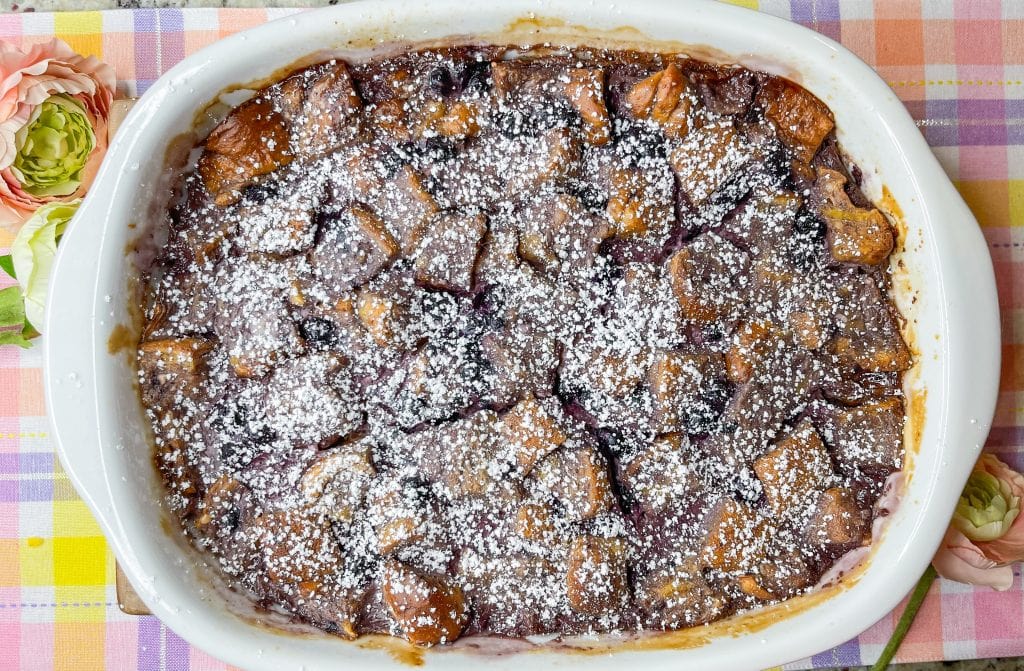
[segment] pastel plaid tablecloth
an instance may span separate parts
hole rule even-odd
[[[998,278],[1003,320],[1003,368],[999,404],[988,448],[1018,468],[1024,468],[1024,2],[971,0],[815,0],[749,0],[737,3],[798,21],[843,43],[878,70],[908,106],[936,154],[975,213],[989,243]],[[0,669],[224,669],[225,665],[191,647],[153,617],[124,616],[117,608],[114,590],[114,560],[87,508],[77,497],[54,455],[43,403],[40,350],[0,349]],[[95,55],[114,65],[123,94],[139,94],[179,59],[224,36],[294,10],[169,9],[51,14],[0,14],[0,38],[23,45],[59,36],[80,52]],[[897,659],[907,661],[1024,655],[1024,591],[1019,574],[1011,591],[1000,593],[939,580],[933,589]],[[826,653],[788,665],[788,669],[866,664],[874,661],[892,630],[898,610],[852,641]],[[10,245],[10,235],[0,230],[0,249]]]

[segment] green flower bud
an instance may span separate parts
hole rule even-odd
[[[96,139],[88,116],[84,108],[78,101],[63,95],[52,95],[36,108],[29,120],[16,134],[16,145],[18,152],[12,167],[25,192],[37,197],[56,196],[66,196],[74,193],[81,183],[88,159],[96,144]]]
[[[1002,537],[1014,522],[1020,512],[1020,497],[1014,496],[1009,484],[982,470],[975,470],[971,475],[959,500],[953,519],[953,525],[972,541],[991,541]]]

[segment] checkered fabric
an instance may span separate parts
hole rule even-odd
[[[795,20],[843,43],[879,71],[908,106],[932,148],[976,215],[991,248],[999,285],[1003,330],[1003,366],[999,406],[987,448],[1016,467],[1024,470],[1024,265],[1024,180],[1024,2],[984,0],[748,0],[736,3]],[[92,517],[74,492],[55,457],[43,405],[40,350],[0,349],[0,669],[122,669],[213,670],[227,667],[190,646],[154,618],[123,616],[115,605],[113,559]],[[179,59],[223,36],[289,13],[293,10],[171,9],[49,14],[0,14],[0,37],[22,46],[58,35],[81,53],[97,55],[115,66],[122,94],[139,94]],[[1024,591],[1018,574],[1013,589],[1002,593],[941,581],[935,585],[897,659],[911,661],[1024,655]],[[786,670],[872,663],[889,637],[899,609],[854,640],[826,653],[785,666]],[[10,245],[10,235],[0,230],[0,250]]]

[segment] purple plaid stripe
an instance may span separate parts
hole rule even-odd
[[[837,647],[813,657],[812,661],[815,667],[839,667],[857,665],[863,664],[860,652],[860,647],[857,639],[853,639]]]
[[[23,453],[0,453],[0,502],[35,501],[53,500],[54,455],[49,452],[25,452]]]
[[[841,36],[840,7],[839,0],[791,0],[790,6],[792,19],[821,33],[839,42]]]
[[[133,15],[133,23],[135,31],[135,69],[137,90],[139,94],[144,93],[162,73],[184,58],[184,21],[182,11],[175,9],[164,9],[160,10],[137,10]]]
[[[161,659],[163,658],[167,661],[161,653],[161,631],[164,627],[157,618],[150,616],[140,618],[138,629],[137,645],[138,663],[138,671],[162,671]]]

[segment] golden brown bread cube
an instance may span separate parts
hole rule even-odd
[[[309,255],[309,260],[318,279],[322,280],[326,290],[336,295],[363,284],[384,270],[397,257],[399,245],[381,219],[372,211],[362,204],[354,204],[344,211],[328,217],[322,217],[316,245]]]
[[[405,165],[400,168],[391,181],[384,185],[377,200],[374,204],[374,210],[379,214],[398,243],[402,254],[408,256],[414,253],[427,231],[430,218],[438,212],[438,206],[432,195],[424,187],[420,176],[411,166]]]
[[[342,568],[344,558],[339,546],[330,529],[318,516],[305,509],[286,509],[263,514],[256,519],[253,525],[258,534],[265,574],[272,585],[287,594],[311,594],[316,592]]]
[[[230,205],[240,199],[242,189],[254,183],[257,178],[291,162],[288,131],[284,119],[274,108],[270,101],[261,97],[247,102],[238,107],[210,133],[205,144],[205,149],[198,162],[198,170],[206,188],[214,198],[216,204],[222,206]]]
[[[398,244],[380,218],[369,209],[361,206],[356,206],[351,209],[351,213],[358,228],[379,250],[383,256],[390,259],[398,253],[399,248]]]
[[[675,64],[671,64],[665,68],[636,83],[627,95],[626,103],[632,114],[639,119],[652,119],[660,124],[668,136],[680,138],[686,135],[689,129],[690,100],[682,95],[686,90],[688,82],[686,78]]]
[[[645,447],[620,463],[620,485],[645,511],[667,511],[681,505],[693,495],[702,491],[697,470],[694,466],[694,457],[687,437],[676,432],[655,439]]]
[[[773,449],[755,461],[753,468],[762,485],[769,504],[775,514],[782,515],[799,507],[808,505],[817,491],[824,489],[833,474],[831,459],[812,423],[805,419],[787,436],[778,442]]]
[[[769,557],[759,565],[756,575],[756,579],[758,586],[776,598],[780,598],[792,595],[816,581],[816,575],[801,556],[800,551],[796,549],[788,549]]]
[[[750,573],[737,578],[737,583],[741,591],[746,594],[760,600],[770,600],[774,598],[771,592],[761,586],[756,577]]]
[[[460,139],[476,135],[479,131],[478,111],[475,105],[459,101],[448,105],[446,112],[435,125],[436,131],[445,137]]]
[[[460,101],[448,102],[441,100],[431,100],[419,103],[403,98],[393,98],[378,104],[372,111],[372,115],[378,126],[394,139],[403,142],[416,141],[431,137],[441,136],[446,138],[461,139],[475,135],[479,132],[478,111],[475,105]]]
[[[777,331],[774,326],[766,322],[751,322],[743,325],[738,329],[733,343],[725,354],[725,360],[727,376],[734,383],[741,384],[750,380],[759,361],[768,354],[773,345],[782,336]]]
[[[890,372],[907,370],[912,364],[912,357],[909,350],[903,341],[894,339],[889,343],[882,346],[875,344],[866,345],[862,340],[845,334],[841,334],[834,337],[831,343],[831,351],[838,356],[843,363],[850,364],[870,372]]]
[[[834,126],[832,115],[827,106],[812,94],[796,84],[780,78],[772,78],[763,88],[759,96],[765,115],[775,126],[779,136],[801,162],[809,163],[814,156],[822,142]]]
[[[892,226],[883,214],[876,208],[861,208],[854,206],[845,190],[846,177],[837,171],[826,168],[818,168],[816,184],[825,198],[819,209],[828,226],[827,241],[831,255],[836,261],[866,265],[878,265],[885,261],[894,248],[895,240]]]
[[[823,545],[842,545],[861,542],[869,531],[869,514],[858,506],[854,493],[847,488],[835,487],[826,490],[819,495],[815,508],[805,531],[808,539],[812,542]]]
[[[677,351],[663,351],[656,355],[647,377],[653,403],[652,425],[657,433],[676,432],[698,432],[703,420],[715,414],[721,408],[715,408],[713,397],[720,395],[721,385],[725,378],[725,368],[721,356],[716,354],[693,354]]]
[[[390,560],[384,565],[382,584],[383,599],[388,611],[405,638],[412,644],[424,647],[453,642],[460,634],[467,618],[467,610],[461,587],[440,576],[429,575],[395,560]]]
[[[393,139],[404,142],[413,140],[413,127],[409,121],[406,109],[407,101],[400,98],[394,98],[377,103],[369,112],[376,126]]]
[[[174,404],[174,398],[177,394],[200,388],[205,364],[204,357],[214,346],[214,342],[204,338],[185,337],[151,340],[140,344],[138,350],[138,370],[148,383],[143,386],[143,399],[147,406],[161,405],[166,407]]]
[[[338,389],[346,386],[351,378],[350,361],[345,357],[332,353],[312,352],[283,361],[271,372],[268,387],[273,393],[267,396],[261,411],[268,426],[274,426],[277,438],[290,443],[294,448],[311,447],[323,449],[355,433],[363,425],[363,413],[358,403],[343,401]]]
[[[524,213],[516,250],[519,256],[541,271],[554,273],[563,268],[584,267],[592,263],[597,254],[599,246],[612,232],[605,219],[584,212],[585,208],[577,197],[567,194],[539,197]]]
[[[580,448],[570,449],[564,448],[557,450],[541,461],[534,468],[530,476],[539,484],[542,492],[555,498],[561,505],[566,518],[573,520],[590,519],[615,507],[615,499],[612,492],[606,462],[594,447],[585,446]]]
[[[741,148],[741,141],[732,123],[716,122],[691,131],[686,136],[683,142],[669,154],[669,162],[679,179],[679,187],[695,207],[702,205],[746,160]]]
[[[622,539],[584,535],[573,538],[569,551],[569,560],[566,578],[569,604],[573,610],[582,613],[598,615],[622,603],[627,596],[627,545]]]
[[[568,128],[559,126],[549,129],[541,133],[536,140],[519,149],[513,160],[512,170],[506,186],[510,193],[531,193],[543,186],[552,183],[563,183],[577,174],[582,152],[582,143],[578,135]]]
[[[499,430],[504,439],[513,446],[516,459],[523,472],[528,473],[541,460],[565,443],[567,436],[560,424],[561,408],[558,402],[552,399],[542,400],[529,396],[518,403],[504,415],[499,426]]]
[[[837,288],[841,300],[835,315],[835,331],[825,348],[838,357],[840,364],[870,372],[892,372],[907,370],[913,363],[912,355],[901,334],[899,321],[892,304],[885,299],[875,280],[870,276],[862,274],[852,278],[850,283]]]
[[[405,303],[395,299],[391,294],[370,289],[364,289],[359,292],[356,302],[355,313],[362,325],[378,345],[385,347],[393,345],[397,335],[405,325],[405,319],[407,312]]]
[[[619,168],[612,171],[610,176],[609,195],[606,212],[613,225],[613,234],[620,238],[628,238],[642,235],[653,229],[658,230],[663,229],[663,224],[671,218],[672,203],[655,182],[656,177],[647,171],[634,168]]]
[[[643,352],[629,351],[618,351],[602,344],[586,344],[584,356],[592,363],[579,372],[581,382],[596,391],[617,398],[621,398],[633,393],[638,384],[642,383],[646,374],[646,357]]]
[[[213,348],[214,343],[208,339],[195,337],[182,337],[153,340],[139,344],[140,358],[140,367],[159,376],[168,375],[197,375],[203,371],[203,356]]]
[[[230,535],[238,528],[240,520],[239,504],[246,490],[245,486],[231,476],[223,474],[208,487],[198,508],[194,523],[197,531],[210,537],[225,537]]]
[[[519,507],[516,513],[516,530],[519,535],[527,539],[536,541],[548,539],[555,530],[550,507],[546,505],[535,503],[525,503]]]
[[[674,628],[701,624],[713,620],[722,614],[728,604],[726,597],[705,580],[700,562],[693,556],[684,559],[675,566],[667,567],[639,577],[637,583],[637,598],[642,603],[649,604],[657,614],[659,625],[670,625]]]
[[[465,418],[455,420],[434,429],[417,432],[410,437],[413,454],[412,458],[418,469],[420,476],[437,485],[447,498],[485,497],[494,504],[500,500],[513,502],[519,499],[518,480],[502,476],[507,467],[505,460],[509,453],[508,446],[500,431],[501,422],[495,411],[481,410]]]
[[[473,286],[476,261],[487,226],[486,215],[480,214],[471,216],[455,213],[442,213],[430,219],[430,227],[413,265],[417,282],[427,287],[452,291],[469,292]]]
[[[747,572],[757,565],[765,556],[765,549],[770,537],[771,530],[767,521],[760,513],[750,506],[730,498],[722,498],[712,506],[705,517],[704,522],[706,530],[699,557],[702,564],[707,567],[729,573],[740,571]]]
[[[893,250],[894,240],[891,225],[878,209],[859,209],[844,210],[837,208],[824,208],[821,212],[828,224],[828,241],[830,253],[836,261],[869,265],[882,264]]]
[[[299,489],[308,504],[313,505],[331,519],[345,523],[350,522],[358,508],[362,505],[376,471],[370,459],[370,446],[362,441],[322,451],[315,462],[305,470],[299,482]]]
[[[789,326],[796,343],[808,350],[814,350],[823,346],[826,340],[826,330],[827,326],[824,322],[824,316],[819,312],[811,310],[795,311],[789,313]]]
[[[319,204],[319,198],[306,198],[294,193],[284,197],[272,197],[258,204],[249,203],[243,198],[237,211],[237,217],[242,224],[233,240],[248,253],[265,254],[282,257],[306,251],[313,245],[316,231],[315,209]],[[280,188],[288,188],[288,184]]]
[[[575,68],[568,71],[568,81],[565,85],[565,93],[570,102],[580,115],[583,125],[584,137],[591,145],[605,145],[611,140],[609,115],[604,101],[604,71],[600,69],[582,68]]]
[[[295,604],[296,612],[316,625],[353,640],[357,635],[355,624],[359,599],[339,585],[337,577],[344,569],[345,557],[329,525],[318,515],[306,509],[297,508],[265,513],[256,518],[242,539],[243,545],[230,551],[241,553],[240,560],[263,568],[256,582],[262,591]]]
[[[745,290],[742,284],[734,281],[735,277],[744,275],[750,267],[749,255],[728,241],[714,233],[704,233],[678,251],[669,259],[668,272],[673,291],[685,316],[696,322],[711,322],[728,315],[744,300]]]
[[[406,547],[427,541],[427,533],[430,521],[435,512],[431,500],[425,500],[420,493],[393,479],[389,479],[369,491],[366,516],[372,521],[377,541],[377,553],[384,557]]]
[[[344,138],[350,136],[358,127],[355,114],[362,108],[362,102],[355,89],[346,64],[339,62],[329,62],[301,74],[302,86],[301,103],[297,112],[291,112],[290,117],[293,123],[292,134],[295,153],[308,157],[320,156],[337,146]],[[293,99],[298,97],[297,91],[292,91]]]
[[[890,397],[852,407],[835,407],[824,423],[824,431],[835,456],[841,467],[848,471],[856,469],[883,469],[892,470],[900,467],[902,462],[903,428],[905,415],[903,401],[897,397]]]

